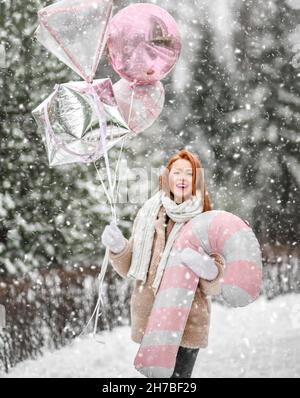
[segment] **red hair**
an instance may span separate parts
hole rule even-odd
[[[192,195],[196,196],[196,182],[197,170],[203,169],[201,162],[197,156],[186,150],[181,150],[170,158],[167,163],[164,173],[159,177],[159,186],[161,191],[165,186],[168,186],[167,175],[171,170],[173,163],[180,159],[188,160],[191,164],[192,168]],[[207,211],[212,210],[212,207],[209,195],[207,191],[206,186],[204,180],[204,176],[200,172],[200,188],[204,195],[203,212]]]

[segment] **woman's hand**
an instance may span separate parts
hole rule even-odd
[[[216,278],[218,274],[218,268],[215,263],[214,259],[213,259],[201,249],[197,251],[190,248],[186,248],[181,251],[180,256],[183,263],[187,266],[199,277],[210,281]]]
[[[106,226],[102,234],[101,240],[104,245],[109,248],[111,252],[115,254],[119,254],[125,247],[126,245],[126,241],[121,231],[116,225],[115,223],[111,222],[110,224]]]

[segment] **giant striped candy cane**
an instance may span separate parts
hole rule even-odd
[[[147,377],[171,377],[175,368],[176,358],[182,337],[198,284],[199,278],[181,262],[180,253],[183,249],[189,247],[195,250],[201,247],[209,254],[218,254],[223,257],[225,265],[224,275],[221,281],[221,294],[230,306],[244,306],[254,301],[260,293],[262,273],[261,251],[257,240],[252,230],[248,224],[236,215],[225,211],[208,211],[197,216],[184,225],[175,241],[169,257],[166,266],[154,303],[141,344],[134,362],[136,369]]]
[[[216,210],[202,213],[191,221],[192,236],[196,237],[197,241],[201,242],[202,248],[210,255],[216,253],[222,256],[226,266],[221,286],[221,294],[229,306],[236,307],[243,307],[253,302],[260,294],[262,278],[262,257],[259,243],[251,227],[243,220],[237,216],[229,212]]]

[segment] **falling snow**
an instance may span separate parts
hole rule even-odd
[[[171,155],[184,147],[198,155],[203,165],[206,185],[214,209],[223,209],[248,220],[260,243],[263,254],[264,278],[263,297],[245,309],[231,310],[216,302],[213,313],[209,348],[200,351],[194,372],[194,377],[300,377],[299,353],[300,270],[299,266],[300,184],[299,128],[300,118],[300,0],[191,0],[187,1],[153,0],[152,2],[168,10],[178,23],[182,37],[182,51],[179,61],[168,77],[162,81],[166,94],[163,111],[152,127],[126,141],[117,180],[120,188],[117,203],[118,224],[128,239],[131,234],[133,221],[140,207],[157,187],[161,169]],[[110,207],[95,171],[93,164],[49,167],[44,144],[30,112],[54,91],[54,85],[80,79],[75,73],[42,47],[34,38],[37,21],[37,11],[50,2],[39,0],[0,1],[0,303],[7,307],[7,331],[16,341],[19,352],[9,352],[10,364],[17,364],[8,377],[141,377],[131,366],[138,347],[130,341],[129,320],[130,287],[109,268],[106,281],[107,304],[106,323],[113,331],[98,335],[104,344],[88,338],[75,340],[72,344],[51,352],[44,345],[39,325],[45,321],[53,332],[52,345],[68,344],[92,313],[96,291],[94,285],[104,254],[100,236],[105,226],[111,219]],[[97,69],[96,78],[119,79],[104,56]],[[20,304],[16,311],[30,313],[37,323],[32,326],[24,317],[14,319],[15,302]],[[119,146],[109,151],[112,170],[117,166]],[[0,370],[5,367],[3,338],[0,330]],[[115,12],[132,1],[115,0]],[[33,357],[42,349],[45,354],[37,360],[25,359]],[[31,285],[28,281],[37,269],[39,273]],[[104,169],[103,158],[98,164],[100,171]],[[30,331],[30,340],[23,334],[23,330]],[[59,327],[53,324],[52,318],[60,321]],[[66,304],[64,314],[57,310]],[[85,291],[84,299],[78,292]]]

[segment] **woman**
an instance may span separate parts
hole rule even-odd
[[[186,150],[181,150],[168,161],[164,174],[160,178],[160,191],[146,202],[139,211],[134,221],[132,237],[127,241],[117,226],[113,224],[106,226],[102,236],[102,243],[110,249],[110,260],[117,273],[123,277],[133,276],[136,280],[134,289],[131,299],[131,320],[132,340],[141,343],[156,294],[155,284],[161,259],[166,250],[166,242],[170,247],[170,235],[173,228],[185,223],[202,212],[211,210],[210,200],[203,180],[198,178],[198,171],[202,169],[201,163],[197,157]],[[172,377],[189,378],[192,373],[199,349],[207,347],[211,308],[210,296],[220,294],[220,280],[223,276],[224,264],[221,257],[215,254],[210,256],[203,254],[191,249],[184,249],[181,253],[181,259],[184,264],[189,267],[200,277],[198,285],[177,355],[175,368]],[[147,254],[147,244],[149,248],[149,258],[145,259],[141,253]],[[199,201],[199,191],[197,187],[204,193]],[[142,272],[141,262],[145,268],[146,272]],[[143,245],[143,253],[139,250]]]

